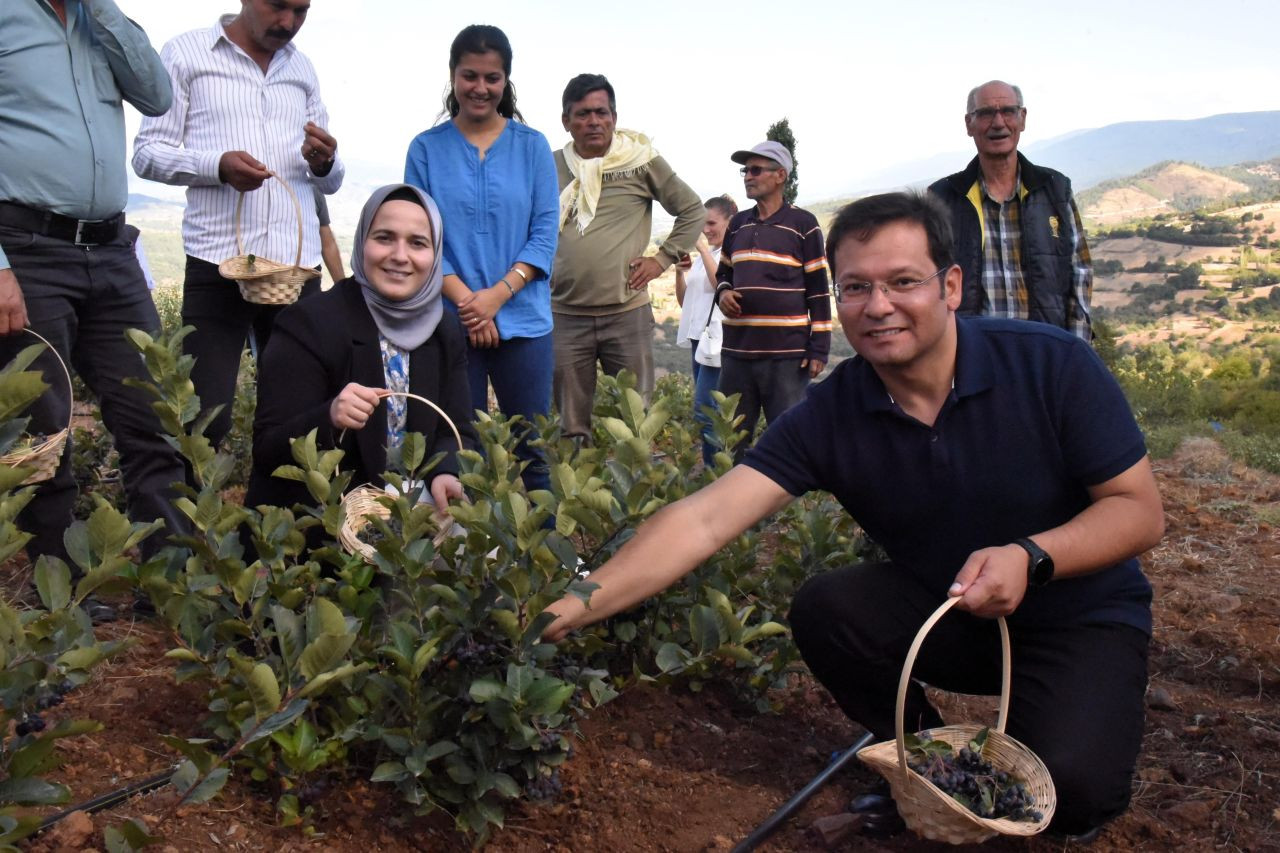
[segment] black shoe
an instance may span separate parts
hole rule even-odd
[[[1045,833],[1045,837],[1055,842],[1069,845],[1088,846],[1095,842],[1099,837],[1103,827],[1099,826],[1078,834],[1070,834],[1063,832],[1051,830]]]
[[[92,596],[87,596],[82,601],[80,606],[90,618],[92,624],[97,625],[117,621],[118,615],[114,607],[103,602]]]
[[[875,838],[885,838],[898,834],[906,828],[886,783],[882,783],[871,791],[853,799],[846,810],[859,818],[858,831],[863,835]]]

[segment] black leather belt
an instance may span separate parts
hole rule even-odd
[[[11,202],[0,201],[0,224],[81,246],[95,246],[111,242],[117,238],[125,222],[124,212],[107,219],[97,220],[81,220]]]

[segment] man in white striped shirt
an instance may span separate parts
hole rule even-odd
[[[327,131],[328,118],[312,63],[290,42],[305,22],[310,0],[242,0],[240,14],[223,16],[213,27],[186,32],[166,43],[160,56],[173,81],[174,103],[166,115],[144,119],[134,145],[133,168],[143,178],[188,187],[183,236],[187,259],[181,322],[197,329],[184,340],[184,350],[197,358],[192,377],[205,409],[224,406],[206,432],[216,446],[231,428],[231,410],[242,352],[250,333],[261,352],[279,308],[245,302],[234,282],[220,277],[216,264],[241,252],[234,221],[238,195],[245,193],[239,236],[244,250],[272,260],[317,268],[317,276],[304,286],[303,297],[319,289],[320,242],[312,186],[327,195],[338,191],[344,175],[335,140]],[[298,213],[287,191],[272,175],[287,183],[301,201],[301,247],[298,243]]]

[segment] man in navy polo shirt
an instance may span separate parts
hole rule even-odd
[[[916,664],[915,677],[943,689],[974,693],[999,692],[1000,651],[994,616],[1007,615],[1013,643],[1013,686],[1008,731],[1044,759],[1059,795],[1053,828],[1072,835],[1088,832],[1125,810],[1142,733],[1151,590],[1134,559],[1163,536],[1163,510],[1141,435],[1117,384],[1088,345],[1061,329],[1017,320],[957,318],[963,275],[953,260],[947,211],[926,195],[892,194],[860,199],[839,212],[827,238],[841,326],[859,356],[838,365],[830,378],[777,420],[743,461],[717,482],[656,514],[614,558],[587,579],[599,585],[587,606],[571,595],[553,604],[549,639],[624,610],[675,582],[739,533],[812,489],[829,490],[888,554],[889,563],[857,565],[815,576],[798,592],[789,618],[805,661],[850,716],[881,738],[893,737],[893,707],[902,663],[919,625],[948,596],[961,597],[960,611],[938,623]],[[907,700],[908,726],[914,730],[939,725],[940,718],[916,683]]]

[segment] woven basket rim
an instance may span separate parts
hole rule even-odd
[[[45,481],[52,478],[56,472],[61,455],[69,435],[74,415],[74,388],[67,365],[52,343],[30,327],[24,327],[23,331],[39,339],[54,356],[63,372],[68,387],[68,417],[67,426],[59,431],[46,436],[44,440],[18,451],[12,451],[0,456],[0,464],[13,468],[26,466],[29,461],[34,460],[34,464],[30,465],[32,472],[20,485],[28,485]]]
[[[893,788],[899,811],[909,827],[926,837],[958,843],[969,843],[984,840],[998,834],[1024,836],[1038,834],[1047,826],[1056,808],[1056,797],[1051,776],[1040,758],[1026,746],[1005,732],[1011,689],[1011,652],[1007,623],[1003,616],[998,618],[1002,652],[1002,682],[997,723],[994,728],[989,727],[989,739],[996,736],[995,744],[1020,756],[1031,766],[1029,774],[1012,766],[1013,761],[1001,762],[1000,769],[1007,771],[1015,769],[1030,791],[1046,791],[1048,796],[1038,796],[1036,806],[1043,816],[1039,822],[981,818],[910,768],[906,759],[904,722],[906,694],[911,683],[911,675],[918,652],[929,632],[946,613],[960,602],[960,597],[948,597],[920,627],[904,661],[895,708],[895,737],[859,750],[858,757],[883,775]],[[965,723],[928,730],[931,737],[954,743],[943,735],[966,734],[965,742],[982,729],[981,725]],[[927,798],[930,808],[918,801],[919,796]]]

